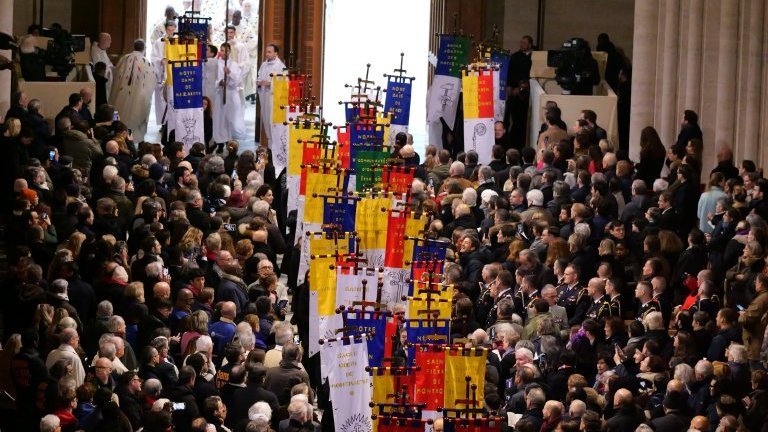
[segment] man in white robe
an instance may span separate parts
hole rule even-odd
[[[271,84],[271,74],[280,74],[284,72],[285,66],[278,56],[279,52],[279,48],[274,44],[270,44],[266,46],[265,56],[265,60],[259,68],[257,80],[258,95],[260,106],[260,112],[261,126],[265,133],[269,144],[271,145],[272,104],[273,98],[273,90]]]
[[[247,46],[238,40],[236,27],[229,25],[226,30],[227,42],[231,49],[229,60],[237,63],[243,73],[245,73],[250,66],[250,57]],[[243,85],[241,84],[241,90]]]
[[[213,138],[215,142],[221,144],[231,139],[240,140],[245,138],[245,129],[243,103],[238,90],[241,86],[243,74],[239,63],[230,58],[230,48],[228,44],[222,44],[219,54],[220,58],[218,63],[217,86],[215,105],[213,116]],[[224,95],[226,91],[226,103],[224,103]]]
[[[130,129],[132,129],[134,142],[142,142],[146,133],[148,117],[151,106],[152,93],[155,88],[156,78],[150,62],[144,56],[145,44],[142,39],[137,39],[134,43],[134,51],[122,57],[115,68],[113,85],[109,101],[120,114],[121,121]]]
[[[203,65],[203,95],[208,98],[213,102],[215,98],[217,85],[218,65],[218,51],[213,45],[209,45],[207,52],[207,60]],[[213,106],[215,109],[215,104]]]
[[[109,57],[106,50],[110,48],[112,41],[110,33],[100,33],[98,41],[91,46],[91,63],[94,65],[99,62],[103,62],[106,66],[105,78],[107,79],[106,87],[107,99],[109,98],[113,81],[113,70],[114,66]]]
[[[168,120],[167,112],[166,87],[165,83],[166,79],[167,61],[165,53],[165,42],[167,38],[172,38],[176,30],[176,25],[174,21],[167,21],[165,27],[165,36],[156,40],[153,47],[152,52],[151,59],[155,74],[156,80],[156,86],[154,95],[156,124],[161,125]]]
[[[150,37],[150,43],[154,50],[155,43],[158,40],[166,36],[166,25],[167,21],[176,21],[176,13],[175,9],[172,5],[168,5],[165,10],[163,18],[158,22],[154,25],[152,33]],[[160,54],[161,56],[165,54],[163,49]],[[150,55],[155,56],[154,51]]]
[[[256,73],[253,63],[256,58],[258,48],[257,43],[258,39],[244,20],[240,10],[234,10],[232,17],[232,21],[229,25],[235,29],[235,35],[234,39],[238,42],[233,52],[236,56],[245,60],[245,54],[238,51],[244,51],[248,54],[246,63],[240,65],[244,70],[243,86],[244,94],[247,98],[252,97],[255,104],[255,91],[254,80]],[[232,41],[228,42],[232,45]]]

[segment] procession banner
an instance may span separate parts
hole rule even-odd
[[[347,309],[352,309],[360,306],[355,306],[354,303],[364,301],[373,303],[377,302],[378,287],[380,273],[378,269],[370,268],[358,268],[357,270],[348,266],[341,266],[337,265],[336,272],[336,293],[335,304],[337,308],[343,306]],[[363,296],[363,288],[365,285],[365,295]],[[382,336],[384,330],[382,327]]]
[[[423,410],[434,411],[443,406],[444,395],[445,367],[445,350],[427,344],[418,346],[415,352],[415,358],[414,365],[421,368],[415,375],[414,390],[414,403],[418,404],[423,403],[427,404]]]
[[[387,225],[388,221],[387,212],[392,206],[392,201],[388,196],[378,197],[366,197],[359,200],[356,207],[356,230],[359,240],[360,238],[359,250],[367,259],[367,265],[370,267],[382,267],[384,264],[384,259],[387,237]]]
[[[369,404],[371,397],[370,377],[366,369],[368,356],[366,343],[354,341],[350,341],[345,336],[343,344],[337,343],[322,351],[322,354],[335,361],[335,367],[330,369],[328,376],[330,391],[330,399],[333,403],[333,417],[336,430],[343,431],[366,431],[371,430],[371,408]]]
[[[342,168],[351,168],[351,155],[350,134],[347,125],[336,128],[338,148],[339,149],[338,156]],[[349,185],[352,190],[356,189],[351,180]]]
[[[353,334],[368,334],[367,346],[368,358],[367,366],[377,367],[381,366],[384,355],[385,338],[386,334],[387,314],[373,311],[344,311],[342,315],[344,322],[344,327],[352,327]]]
[[[187,43],[176,38],[170,40],[166,39],[165,42],[165,58],[169,62],[166,66],[166,85],[172,86],[174,82],[173,78],[172,69],[173,62],[184,61],[199,61],[197,40],[191,41]],[[200,85],[202,88],[202,73],[200,73]]]
[[[430,295],[425,292],[427,289],[425,284],[416,284],[413,289],[414,295],[409,298],[408,314],[409,318],[425,318],[424,311],[430,310],[439,312],[438,319],[450,319],[452,310],[453,290],[432,286]]]
[[[409,344],[408,351],[408,365],[415,365],[416,345],[427,344],[431,344],[439,342],[447,343],[449,334],[450,319],[405,319],[403,325],[407,333],[407,340]]]
[[[203,96],[203,83],[202,64],[196,61],[183,63],[172,63],[171,74],[175,83],[173,87],[173,105],[175,112],[175,120],[176,140],[184,144],[185,153],[188,153],[194,143],[204,141]]]
[[[482,408],[484,404],[485,367],[487,355],[487,349],[481,348],[446,348],[445,361],[445,377],[444,408],[453,409],[460,409],[467,408],[466,404],[456,403],[457,400],[471,399],[473,395],[468,387],[473,384],[477,386],[474,396],[479,405],[470,408]],[[468,385],[466,377],[471,378]]]
[[[372,379],[372,404],[391,404],[396,403],[396,393],[400,393],[400,399],[402,399],[403,384],[407,387],[407,401],[414,401],[414,375],[406,373],[403,369],[387,367],[372,367],[370,371]],[[410,429],[399,426],[398,429],[388,429],[387,421],[382,422],[377,419],[373,421],[373,431],[378,431],[395,430],[399,431],[403,430],[424,431],[423,425],[419,428]],[[381,410],[377,411],[374,407],[374,414],[381,414]]]
[[[491,54],[490,61],[498,66],[498,70],[494,71],[494,119],[497,121],[503,121],[506,101],[506,81],[509,68],[510,55],[501,51],[496,51]]]
[[[415,218],[413,213],[409,212],[395,211],[390,211],[388,218],[388,228],[385,258],[385,267],[396,268],[409,268],[413,253],[413,242],[405,240],[405,237],[416,237],[423,231],[425,222],[423,218]]]
[[[407,127],[409,124],[411,97],[412,85],[410,78],[404,78],[393,76],[389,76],[388,81],[384,111],[390,114],[390,123],[393,125],[398,125]]]
[[[464,110],[464,151],[475,150],[478,154],[480,164],[487,164],[491,162],[492,156],[492,148],[495,143],[493,130],[494,126],[494,72],[486,67],[478,70],[463,71],[462,79],[464,88],[463,106]]]
[[[289,95],[290,79],[287,75],[277,74],[272,76],[272,86],[273,90],[272,95],[273,99],[272,104],[272,123],[283,123],[288,121],[286,109],[289,104]]]
[[[404,194],[409,192],[414,180],[415,172],[415,167],[409,167],[386,165],[381,170],[381,179],[382,189],[385,191],[397,194]]]
[[[368,149],[364,150],[355,150],[356,145],[352,144],[352,164],[355,174],[355,191],[361,192],[370,188],[380,188],[381,184],[377,182],[378,176],[374,177],[374,166],[383,165],[390,158],[390,153],[385,151]]]
[[[343,327],[343,321],[340,314],[318,315],[318,299],[319,293],[316,291],[310,291],[310,299],[309,306],[310,310],[309,343],[309,356],[311,357],[319,353],[323,347],[319,343],[319,339],[326,339],[336,337],[336,330]],[[321,355],[321,377],[323,380],[328,377],[329,370],[336,366],[332,363],[329,365],[324,363]]]
[[[323,225],[328,226],[333,226],[335,229],[343,231],[355,231],[356,206],[357,202],[355,199],[324,197]]]
[[[332,169],[320,167],[308,166],[302,169],[302,174],[306,179],[305,205],[303,218],[304,222],[313,223],[322,223],[324,211],[324,198],[315,194],[328,194],[334,192],[339,192],[345,189],[343,184],[342,173]]]
[[[439,122],[442,117],[452,130],[454,126],[461,85],[461,68],[468,63],[468,56],[470,45],[470,39],[464,36],[443,34],[439,36],[439,47],[437,55],[437,63],[432,83],[428,93],[427,112],[427,122]]]
[[[350,235],[339,239],[330,238],[326,235],[316,236],[314,234],[309,237],[309,245],[311,257],[309,264],[309,276],[310,290],[315,291],[319,293],[318,302],[318,313],[321,315],[330,315],[335,313],[336,305],[334,305],[336,298],[336,273],[335,266],[340,257],[349,253],[350,243],[353,241]]]

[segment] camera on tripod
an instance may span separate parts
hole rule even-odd
[[[592,56],[588,42],[581,38],[571,38],[563,43],[562,47],[557,50],[549,50],[547,57],[547,66],[556,68],[556,81],[563,90],[563,94],[586,95],[593,95],[593,87],[601,82],[596,60]]]

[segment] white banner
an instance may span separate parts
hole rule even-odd
[[[320,357],[326,357],[326,364],[335,366],[329,368],[328,380],[330,388],[330,399],[333,403],[333,417],[336,431],[349,432],[368,431],[372,430],[371,419],[372,410],[369,405],[372,395],[370,374],[364,370],[368,364],[367,342],[363,340],[344,345],[338,342],[324,344]]]
[[[282,123],[273,123],[271,126],[271,138],[270,145],[272,152],[272,158],[275,169],[275,175],[279,176],[283,169],[287,168],[288,158],[287,148],[289,140],[289,125]]]
[[[445,120],[449,127],[453,130],[458,105],[459,95],[461,88],[461,79],[457,77],[441,75],[435,75],[433,79],[432,85],[429,90],[427,100],[427,122],[438,122],[441,117]]]
[[[310,291],[309,314],[309,356],[311,357],[320,352],[322,347],[319,343],[319,339],[325,339],[337,337],[334,331],[343,327],[343,320],[341,314],[325,315],[319,315],[318,297],[319,295],[317,291]],[[321,373],[324,379],[327,375],[327,366],[324,370],[321,357]]]
[[[407,281],[410,277],[411,273],[411,269],[406,269],[386,267],[384,269],[381,303],[386,304],[389,310],[393,310],[394,306],[399,304],[408,307],[408,302],[401,298],[408,295],[409,289],[409,284]]]
[[[464,147],[465,151],[474,150],[478,153],[479,159],[479,164],[486,165],[490,163],[492,159],[492,149],[495,143],[494,132],[494,118],[481,118],[479,119],[464,119]]]
[[[184,153],[188,154],[193,144],[199,142],[204,143],[204,130],[203,107],[199,108],[194,108],[175,110],[174,114],[175,120],[175,140],[184,144]]]
[[[377,298],[379,272],[378,269],[366,268],[360,269],[356,275],[353,270],[337,267],[336,299],[334,304],[338,307],[342,305],[349,309],[353,307],[353,302],[365,301],[368,302],[376,302]],[[365,298],[363,298],[363,281],[365,281]]]

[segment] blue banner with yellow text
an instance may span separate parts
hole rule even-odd
[[[412,84],[410,79],[389,76],[384,111],[391,113],[391,124],[396,125],[408,126],[409,122],[411,98]]]

